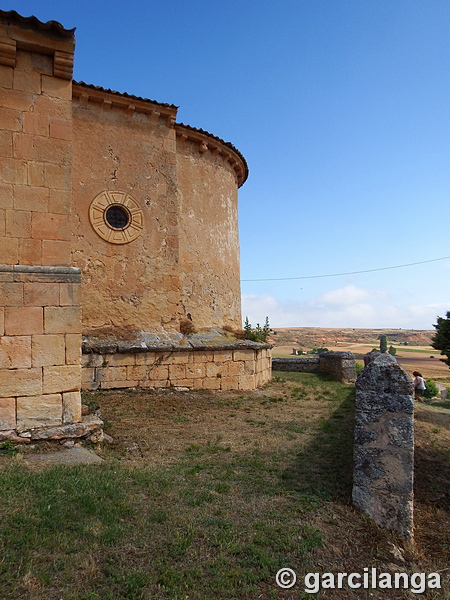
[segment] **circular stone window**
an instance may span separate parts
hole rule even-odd
[[[143,229],[143,214],[137,202],[130,195],[125,192],[115,191],[104,191],[97,195],[90,205],[89,216],[91,224],[98,235],[103,239],[111,243],[120,244],[128,243],[139,237]]]

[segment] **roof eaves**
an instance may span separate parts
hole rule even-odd
[[[178,107],[172,104],[158,102],[150,99],[141,97],[123,92],[120,92],[91,84],[88,84],[82,81],[73,81],[73,84],[79,86],[89,89],[122,97],[133,100],[149,103],[168,108],[169,109],[178,110]]]
[[[242,162],[244,169],[243,177],[240,183],[240,186],[245,182],[248,177],[249,171],[248,165],[246,160],[240,151],[230,142],[225,141],[219,137],[212,134],[200,128],[196,128],[192,126],[176,122],[175,127],[183,128],[189,131],[203,135],[213,139],[222,145],[228,148],[237,155]]]
[[[0,10],[0,19],[5,20],[13,24],[18,24],[29,27],[36,28],[49,33],[56,34],[66,38],[73,38],[76,28],[70,29],[70,30],[63,27],[61,23],[53,20],[44,23],[34,16],[24,17],[15,11],[16,10],[6,11]]]

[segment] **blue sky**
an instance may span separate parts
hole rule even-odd
[[[206,130],[234,144],[247,159],[251,173],[239,196],[243,314],[254,324],[268,317],[272,326],[385,327],[428,329],[450,308],[450,258],[403,268],[341,276],[289,279],[370,270],[450,256],[449,235],[450,209],[450,3],[446,0],[229,0],[225,3],[212,0],[134,1],[76,2],[18,0],[1,8],[43,20],[57,20],[67,28],[76,27],[75,79],[179,106],[178,121]],[[285,278],[282,282],[246,280]]]

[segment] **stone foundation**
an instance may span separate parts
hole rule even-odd
[[[84,341],[82,360],[82,387],[86,390],[124,388],[132,387],[153,388],[179,387],[193,389],[222,390],[252,390],[271,380],[271,345],[244,341],[217,345],[202,345],[194,335],[186,339],[181,336],[177,344],[170,347],[140,339],[133,342]]]
[[[81,340],[80,271],[76,268],[9,265],[0,265],[0,432],[13,432],[31,428],[54,426],[73,423],[81,420],[81,402],[80,393],[81,371],[80,364]]]

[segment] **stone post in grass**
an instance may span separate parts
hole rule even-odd
[[[405,538],[411,541],[413,534],[413,467],[414,447],[413,416],[414,404],[412,379],[391,355],[381,354],[373,358],[359,375],[356,384],[356,421],[355,430],[353,504],[370,516],[379,526],[397,531]]]

